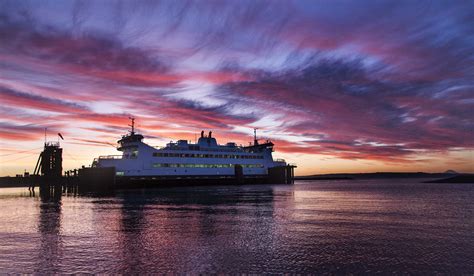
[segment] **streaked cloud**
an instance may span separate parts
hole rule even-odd
[[[370,160],[397,168],[403,164],[433,160],[433,154],[447,153],[445,163],[465,169],[474,148],[474,99],[474,30],[471,23],[474,11],[470,2],[361,1],[356,2],[272,1],[97,1],[0,1],[0,89],[2,137],[7,143],[3,148],[13,150],[17,140],[34,142],[40,138],[41,129],[49,125],[68,133],[76,142],[108,146],[126,127],[130,115],[136,116],[141,131],[155,141],[182,138],[191,140],[202,129],[210,129],[224,137],[245,145],[252,128],[257,127],[263,138],[275,140],[279,152],[293,156],[315,155],[344,160]]]

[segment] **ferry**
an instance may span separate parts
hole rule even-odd
[[[221,181],[225,179],[237,180],[242,182],[292,182],[294,165],[289,165],[282,159],[274,160],[272,156],[274,144],[268,140],[262,143],[257,140],[255,129],[253,143],[248,146],[242,146],[230,141],[223,145],[219,144],[210,131],[207,135],[202,131],[199,139],[195,143],[185,140],[167,143],[165,147],[159,148],[151,146],[143,142],[144,136],[135,132],[135,119],[131,117],[131,131],[119,140],[117,150],[122,153],[118,155],[101,156],[93,160],[92,168],[115,168],[116,179],[156,181],[161,180],[172,180],[176,181],[182,179],[195,180],[200,179]]]

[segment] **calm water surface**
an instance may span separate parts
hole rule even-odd
[[[400,180],[340,181],[297,182],[294,186],[276,185],[172,188],[151,190],[118,192],[111,197],[38,196],[30,197],[26,189],[0,189],[0,273],[141,273],[145,272],[214,273],[295,272],[357,273],[474,274],[474,184],[420,184],[418,180]]]

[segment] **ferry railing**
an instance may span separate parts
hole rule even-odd
[[[99,159],[121,159],[124,157],[121,155],[109,155],[105,156],[99,156]]]

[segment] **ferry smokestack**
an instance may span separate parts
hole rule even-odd
[[[209,131],[209,138],[212,138],[212,131]]]
[[[202,130],[201,133],[201,138],[205,137],[204,136],[204,130]]]

